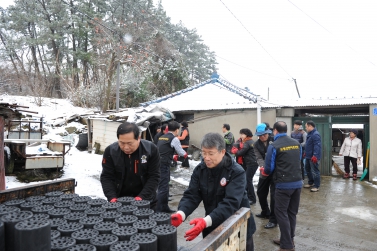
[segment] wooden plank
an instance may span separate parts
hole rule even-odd
[[[194,246],[190,251],[200,251],[207,250],[205,251],[220,250],[238,250],[242,251],[246,250],[247,226],[247,221],[250,216],[250,208],[241,208],[214,230],[201,241]]]
[[[14,199],[23,199],[32,196],[43,195],[49,192],[58,191],[62,191],[66,193],[75,193],[75,179],[71,178],[66,178],[68,179],[64,179],[56,181],[50,181],[32,185],[29,185],[21,187],[9,189],[0,192],[0,203]]]

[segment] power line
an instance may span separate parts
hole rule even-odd
[[[241,25],[249,34],[261,47],[272,59],[288,76],[293,79],[293,78],[278,62],[263,46],[252,34],[245,26],[235,15],[224,3],[222,0],[219,1],[225,6],[225,7],[233,16]]]
[[[265,73],[252,69],[236,63],[222,57],[218,56],[215,57],[217,57],[228,62],[243,68],[248,70],[256,72],[267,76],[275,78],[282,79],[290,81],[290,79],[288,79],[280,77],[275,76]]]
[[[326,31],[331,35],[335,37],[335,35],[330,31],[313,18],[296,5],[289,0],[286,0],[290,3],[305,15],[309,18]],[[362,56],[362,58],[370,63],[374,66],[376,66],[373,62],[366,58],[360,53],[354,49],[349,45],[346,43],[342,41],[344,45],[345,45],[353,51],[360,56]]]

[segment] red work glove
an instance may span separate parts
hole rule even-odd
[[[176,227],[178,227],[182,222],[183,221],[182,218],[181,214],[177,213],[176,214],[172,214],[171,217],[171,224]]]
[[[318,161],[317,157],[313,156],[312,156],[311,160],[315,165]]]
[[[182,157],[187,158],[188,157],[188,153],[184,153],[186,154]]]
[[[234,145],[231,150],[231,153],[235,154],[239,151],[238,150]]]
[[[264,167],[260,167],[260,174],[265,177],[266,177],[270,176],[264,172]]]
[[[195,239],[206,227],[206,223],[204,219],[202,218],[197,218],[190,221],[190,225],[195,225],[194,227],[186,232],[184,238],[186,238],[186,241],[190,241]]]
[[[173,155],[173,159],[176,163],[178,160],[178,155]]]
[[[113,198],[109,201],[112,203],[113,203],[117,202],[117,198]]]
[[[306,157],[306,153],[304,151],[303,156],[304,159]]]
[[[244,144],[243,143],[241,140],[239,148],[242,149]]]
[[[142,198],[138,196],[134,198],[136,201],[141,201],[142,199]]]

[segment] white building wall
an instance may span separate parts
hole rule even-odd
[[[93,127],[93,138],[92,143],[93,141],[93,147],[95,143],[100,143],[100,151],[104,151],[107,146],[117,141],[117,137],[116,134],[118,126],[122,123],[119,122],[109,121],[100,120],[96,119],[92,119]]]

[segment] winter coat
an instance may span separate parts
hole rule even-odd
[[[108,200],[115,198],[121,197],[122,186],[127,177],[127,172],[131,170],[126,170],[126,165],[125,163],[127,156],[119,147],[118,142],[115,142],[106,148],[103,155],[102,168],[102,172],[100,176],[100,182],[101,182],[103,191]],[[153,201],[156,197],[156,192],[160,178],[160,156],[157,147],[152,142],[141,139],[139,147],[136,151],[139,151],[140,160],[139,160],[131,165],[136,167],[136,173],[140,176],[143,187],[139,195],[138,196],[145,200]]]
[[[242,156],[243,160],[243,166],[245,169],[249,167],[258,167],[258,165],[255,154],[254,147],[254,141],[250,138],[243,142],[243,148],[240,149],[235,153],[236,157]]]
[[[235,140],[233,135],[229,130],[224,136],[224,140],[226,144],[226,152],[231,153],[231,149]]]
[[[305,147],[305,157],[306,159],[310,159],[314,156],[316,157],[318,161],[321,159],[322,146],[321,143],[321,137],[317,130],[315,128],[307,134],[307,139]]]
[[[210,215],[212,222],[212,226],[204,229],[203,234],[204,237],[216,228],[242,207],[250,208],[248,198],[245,190],[246,184],[246,176],[245,172],[241,166],[235,162],[233,158],[227,153],[226,153],[221,162],[213,170],[207,167],[203,161],[194,169],[189,185],[189,186],[184,193],[177,210],[183,211],[187,217],[197,208],[203,200],[205,211],[205,216]],[[256,228],[252,213],[248,221],[248,229],[247,234],[248,238],[255,232]],[[223,187],[220,183],[222,179],[226,179],[226,183]],[[215,177],[211,175],[212,171],[219,172]]]
[[[346,137],[344,141],[340,150],[339,154],[344,155],[342,156],[347,156],[355,158],[361,158],[362,154],[362,142],[359,138],[355,137],[352,141],[350,137]]]

